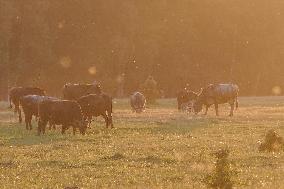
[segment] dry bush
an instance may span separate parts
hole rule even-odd
[[[207,175],[204,179],[204,183],[210,188],[223,189],[230,189],[233,187],[233,183],[232,178],[233,177],[235,173],[231,170],[231,166],[228,159],[229,154],[229,150],[227,149],[221,149],[215,153],[214,152],[214,156],[218,159],[217,160],[215,164],[215,169],[212,173]]]
[[[274,130],[272,129],[268,131],[265,137],[265,138],[264,142],[261,143],[259,147],[259,151],[262,152],[266,151],[269,152],[273,152],[278,151],[282,149],[283,149],[284,145],[283,138],[279,136],[277,132]]]

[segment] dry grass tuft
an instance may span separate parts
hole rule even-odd
[[[259,147],[259,151],[262,152],[266,151],[269,152],[273,152],[278,151],[282,149],[284,149],[283,147],[284,145],[283,138],[279,136],[277,132],[274,130],[272,129],[268,131],[265,137],[265,138],[264,142],[261,143]]]
[[[228,159],[229,154],[229,150],[227,149],[221,149],[214,153],[214,155],[217,159],[216,163],[215,164],[215,169],[212,173],[207,175],[204,180],[204,182],[209,188],[224,189],[230,189],[233,187],[233,183],[232,178],[234,174],[235,173],[231,170],[231,166]]]

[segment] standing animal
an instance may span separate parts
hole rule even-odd
[[[14,108],[14,112],[19,114],[19,121],[21,124],[22,120],[21,113],[19,106],[19,102],[21,97],[28,95],[38,95],[43,96],[45,95],[45,91],[44,90],[37,87],[13,87],[9,92],[9,98],[10,108],[12,108],[12,103],[13,103],[15,107]]]
[[[85,121],[86,120],[88,120],[89,125],[90,125],[92,118],[92,116],[98,117],[96,116],[101,116],[105,119],[106,127],[111,126],[111,128],[113,128],[112,115],[112,98],[108,95],[104,93],[100,94],[90,94],[82,97],[77,100],[79,101],[77,101],[80,105],[81,106]]]
[[[38,117],[38,106],[40,102],[45,101],[55,100],[59,100],[58,98],[54,97],[45,96],[33,95],[27,95],[20,98],[20,104],[23,110],[25,116],[25,120],[26,128],[27,130],[31,130],[32,128],[31,122],[32,118],[32,116]],[[21,111],[20,109],[19,111]]]
[[[70,84],[65,84],[63,88],[63,98],[67,100],[77,100],[81,97],[90,94],[101,94],[101,88],[100,84],[96,83],[92,84],[72,84],[68,83]]]
[[[230,103],[231,109],[229,116],[233,116],[234,106],[235,104],[237,110],[238,106],[238,97],[239,87],[235,84],[211,84],[201,90],[200,94],[198,95],[197,99],[194,104],[194,110],[196,114],[202,110],[202,106],[205,105],[206,107],[205,115],[207,114],[208,110],[209,107],[214,104],[217,117],[219,115],[218,108],[218,104]]]
[[[186,89],[183,90],[178,92],[177,96],[177,100],[178,110],[182,110],[187,108],[189,104],[193,104],[191,102],[197,99],[198,94],[192,91],[188,90],[184,90]]]
[[[44,134],[47,123],[48,122],[51,124],[62,125],[62,129],[61,133],[64,134],[66,129],[68,129],[71,125],[73,128],[73,135],[75,135],[76,130],[78,127],[80,132],[83,136],[84,135],[87,127],[87,122],[85,122],[80,105],[75,101],[63,100],[57,100],[53,101],[43,101],[39,103],[39,109],[38,134]]]
[[[142,93],[138,92],[134,92],[130,97],[130,104],[132,108],[132,111],[138,113],[140,113],[145,110],[146,100],[145,96]]]

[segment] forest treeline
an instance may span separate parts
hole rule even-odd
[[[159,89],[163,90],[165,95],[169,97],[174,96],[176,92],[187,84],[196,90],[209,83],[232,82],[239,84],[241,95],[270,95],[275,91],[279,94],[280,89],[284,87],[284,22],[284,5],[283,1],[253,0],[240,1],[230,0],[180,0],[176,1],[168,0],[74,0],[0,0],[0,92],[2,100],[6,98],[8,88],[14,86],[39,86],[45,89],[50,95],[60,95],[62,87],[66,82],[82,83],[100,81],[104,89],[114,95],[129,95],[132,91],[137,90],[150,74],[157,80]],[[273,90],[274,86],[278,86],[277,90]]]

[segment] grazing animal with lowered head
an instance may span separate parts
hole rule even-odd
[[[83,116],[84,116],[84,120],[88,120],[89,126],[90,124],[93,116],[98,117],[96,116],[101,116],[105,119],[106,127],[107,129],[109,125],[112,129],[113,128],[112,115],[112,98],[108,95],[104,93],[100,93],[102,94],[91,94],[84,96],[83,96],[76,101],[81,105]]]
[[[210,106],[214,104],[215,108],[216,116],[220,115],[219,114],[218,109],[218,105],[220,104],[229,103],[231,107],[230,113],[229,116],[233,116],[234,108],[235,105],[237,110],[238,106],[238,97],[239,87],[235,84],[211,84],[202,89],[196,100],[194,104],[194,111],[196,114],[202,110],[202,106],[205,105],[206,108],[205,115],[207,115],[208,110]]]
[[[43,101],[39,103],[39,107],[38,111],[39,115],[38,128],[38,134],[44,134],[47,123],[48,122],[51,124],[58,125],[62,125],[62,129],[61,133],[64,134],[66,129],[68,129],[71,125],[73,128],[73,135],[75,135],[76,130],[78,127],[80,132],[83,136],[84,135],[87,127],[87,123],[83,118],[83,116],[82,111],[80,106],[76,101],[62,100],[56,100],[52,101]]]
[[[146,103],[146,99],[144,95],[142,93],[138,92],[134,92],[130,97],[130,102],[132,109],[133,112],[140,113],[144,111],[145,109]]]
[[[179,91],[177,95],[177,100],[178,108],[179,112],[181,110],[187,109],[189,105],[189,104],[193,104],[190,102],[192,102],[197,99],[198,94],[192,91],[186,90],[185,89],[180,91]]]

